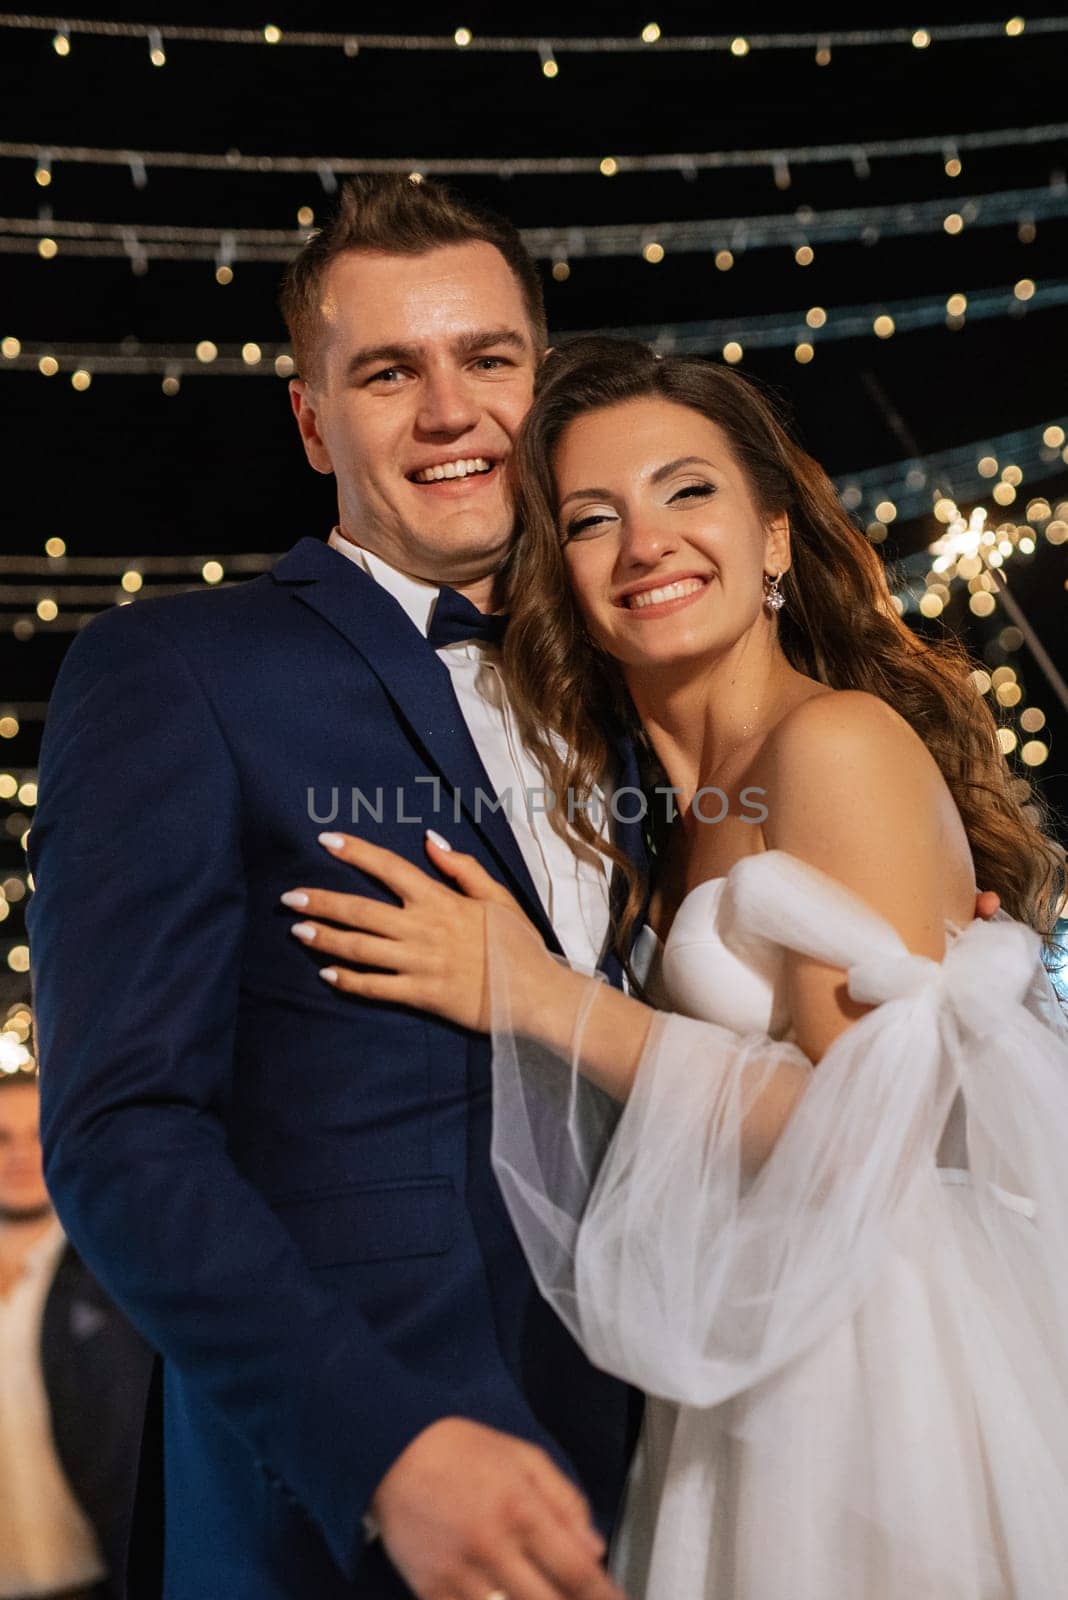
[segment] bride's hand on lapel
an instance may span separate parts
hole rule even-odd
[[[429,1011],[477,1032],[490,1030],[489,993],[486,972],[486,907],[492,905],[506,909],[517,922],[496,920],[495,929],[511,931],[510,956],[531,976],[544,965],[546,979],[558,969],[541,936],[512,895],[471,856],[455,852],[441,836],[428,829],[425,846],[431,863],[455,888],[445,884],[397,854],[355,836],[325,832],[318,840],[334,857],[379,880],[400,902],[396,905],[363,896],[303,887],[282,894],[282,903],[304,916],[290,931],[309,948],[337,959],[319,972],[320,978],[338,989],[366,999],[386,1001]]]

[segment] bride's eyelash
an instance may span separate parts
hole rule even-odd
[[[681,498],[696,497],[702,498],[715,494],[716,486],[706,482],[695,482],[682,487],[670,497],[669,504]],[[584,518],[580,518],[568,525],[565,538],[571,539],[586,529],[606,520],[604,513],[598,513]]]
[[[586,529],[606,519],[604,513],[599,513],[584,518],[580,518],[568,525],[565,536],[570,539]]]

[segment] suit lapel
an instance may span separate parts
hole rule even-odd
[[[414,745],[451,794],[459,796],[462,809],[498,863],[510,887],[555,950],[560,949],[506,817],[483,804],[476,815],[476,793],[495,800],[495,793],[462,715],[447,669],[398,603],[388,592],[346,557],[314,539],[304,538],[274,566],[271,575],[278,583],[292,587],[295,598],[324,619],[356,650],[381,683]]]

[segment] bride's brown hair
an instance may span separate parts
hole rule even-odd
[[[1064,881],[1064,853],[1040,831],[1035,796],[1024,801],[998,744],[996,719],[970,677],[976,666],[956,640],[920,638],[907,627],[892,605],[883,563],[845,512],[825,471],[790,438],[772,404],[756,386],[731,370],[697,359],[658,357],[639,342],[582,337],[551,353],[541,367],[534,404],[517,441],[512,463],[520,535],[509,566],[511,619],[502,662],[521,729],[556,796],[588,796],[605,771],[615,736],[633,738],[646,779],[659,771],[615,661],[592,644],[570,587],[557,522],[553,456],[566,427],[583,414],[642,397],[660,398],[695,410],[723,430],[763,514],[788,513],[793,563],[781,580],[785,604],[778,617],[779,640],[792,667],[835,689],[864,690],[886,701],[915,729],[936,759],[959,809],[970,844],[979,886],[999,893],[1004,910],[1050,938]],[[622,870],[626,894],[616,905],[616,948],[624,958],[644,897],[644,884],[620,848],[603,840],[585,811],[573,804],[570,824],[558,803],[553,823],[578,845],[605,855]]]

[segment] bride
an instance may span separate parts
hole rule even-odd
[[[1041,959],[1055,922],[1064,861],[1020,800],[963,653],[913,636],[893,611],[879,559],[843,513],[827,476],[785,433],[764,396],[737,374],[698,361],[656,358],[638,344],[587,339],[549,357],[516,456],[519,527],[503,669],[575,850],[602,852],[617,868],[616,946],[632,977],[629,995],[559,962],[481,867],[429,835],[430,875],[363,840],[324,835],[324,844],[399,901],[307,893],[316,947],[343,961],[322,975],[351,994],[421,1007],[494,1034],[495,1170],[539,1284],[594,1359],[650,1396],[612,1566],[633,1600],[1049,1600],[1068,1570],[1068,1036]],[[613,727],[633,737],[663,805],[650,821],[653,893],[584,803],[608,770]],[[1001,896],[999,918],[973,922],[977,881]]]

